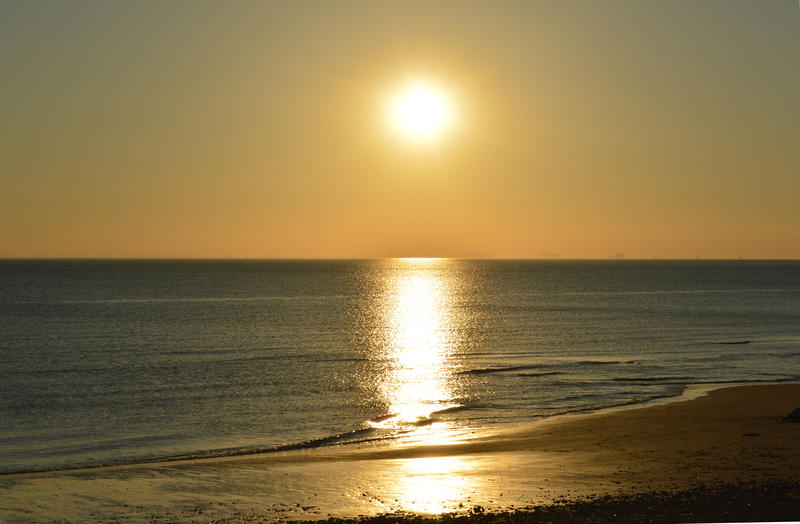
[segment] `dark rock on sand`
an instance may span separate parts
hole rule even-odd
[[[786,422],[800,423],[800,408],[797,408],[790,413],[785,417],[782,420]]]

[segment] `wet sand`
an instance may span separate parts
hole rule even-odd
[[[653,505],[652,493],[679,497],[672,504],[681,506],[681,499],[713,503],[719,512],[747,496],[766,501],[764,489],[797,492],[800,457],[800,425],[779,420],[800,405],[800,383],[724,388],[699,399],[607,413],[559,417],[508,433],[478,437],[466,441],[409,446],[340,447],[235,458],[18,475],[0,476],[0,518],[1,522],[65,520],[70,521],[226,521],[241,522],[369,516],[391,513],[435,514],[454,511],[484,520],[487,513],[506,512],[568,500],[594,501],[580,509],[600,515],[606,495],[621,500],[643,497],[634,507]],[[800,518],[800,507],[786,506]]]

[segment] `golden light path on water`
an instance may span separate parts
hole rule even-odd
[[[445,279],[434,260],[415,259],[403,261],[404,267],[387,282],[384,325],[384,358],[390,362],[387,372],[381,377],[380,392],[388,407],[390,418],[380,423],[387,427],[392,426],[410,428],[415,426],[421,429],[432,424],[431,415],[435,412],[457,406],[452,389],[452,373],[450,362],[452,343],[449,339],[453,330],[451,283]]]
[[[381,382],[380,390],[389,408],[390,417],[375,425],[382,427],[412,428],[411,439],[417,441],[448,443],[460,437],[451,424],[436,417],[435,413],[459,406],[454,389],[457,383],[453,368],[454,335],[459,320],[454,310],[456,277],[444,269],[448,262],[434,259],[406,259],[397,273],[387,284],[385,310],[385,356],[391,363]],[[463,473],[471,468],[469,461],[457,456],[406,459],[395,464],[398,468],[386,488],[405,510],[422,513],[439,513],[453,510],[465,499],[467,491],[475,492],[474,476],[467,476],[474,482],[466,482]]]

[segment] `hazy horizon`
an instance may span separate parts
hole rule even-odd
[[[360,259],[392,255],[510,259],[610,259],[623,252],[626,259],[800,259],[800,153],[797,124],[800,120],[800,7],[797,1],[751,1],[482,2],[220,2],[200,1],[108,3],[96,0],[31,2],[8,0],[0,4],[0,56],[5,84],[0,92],[2,179],[0,198],[0,258],[219,258]],[[408,95],[404,87],[415,81],[431,88],[415,97],[424,107],[402,108],[405,130],[386,117],[387,100]],[[444,101],[442,123],[423,120],[437,110],[437,95]]]
[[[136,260],[147,261],[293,261],[329,261],[388,260],[425,260],[505,261],[577,262],[581,261],[638,262],[702,261],[711,262],[717,261],[724,262],[758,262],[781,261],[794,262],[800,260],[796,258],[746,258],[742,257],[720,258],[687,257],[683,258],[672,258],[655,256],[648,258],[627,257],[623,256],[566,258],[562,257],[526,257],[456,256],[448,257],[426,256],[410,256],[338,257],[190,257],[146,256],[71,257],[67,256],[29,257],[22,257],[0,256],[0,260],[12,261],[19,260],[64,261],[132,261]]]

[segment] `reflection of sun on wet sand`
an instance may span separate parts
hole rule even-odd
[[[478,506],[492,511],[553,502],[559,499],[668,490],[673,491],[732,483],[797,482],[796,464],[800,463],[800,425],[779,420],[800,405],[800,384],[724,388],[696,400],[619,412],[554,419],[517,432],[450,443],[404,446],[342,447],[246,457],[39,474],[0,476],[3,499],[0,515],[4,520],[27,519],[107,520],[114,517],[146,520],[150,515],[189,520],[241,519],[248,515],[272,520],[284,517],[315,519],[396,512],[434,513],[471,510]]]

